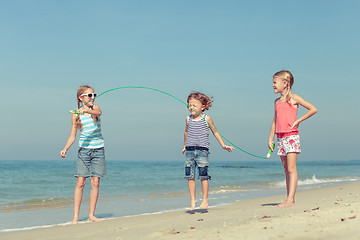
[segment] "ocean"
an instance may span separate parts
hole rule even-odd
[[[49,161],[34,161],[30,160],[18,161],[4,161],[0,162],[0,174],[1,178],[0,191],[0,233],[42,228],[58,225],[66,225],[72,220],[73,212],[73,193],[76,181],[73,176],[75,169],[76,161],[67,160]],[[146,214],[151,214],[189,208],[189,200],[187,182],[184,178],[184,161],[107,161],[107,177],[101,179],[99,198],[95,216],[107,219]],[[240,200],[279,194],[286,194],[284,173],[280,160],[257,160],[253,161],[211,161],[209,173],[211,176],[209,196],[210,206],[216,206]],[[360,181],[360,160],[346,161],[300,161],[298,163],[299,182],[298,191],[332,185]],[[84,195],[80,213],[80,222],[86,222],[88,214],[90,183],[89,179],[84,190]],[[201,185],[197,179],[197,196],[201,203]]]

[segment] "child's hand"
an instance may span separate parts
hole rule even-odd
[[[291,129],[296,128],[298,129],[299,125],[299,122],[296,120],[292,126]]]
[[[268,144],[268,148],[272,150],[273,151],[274,150],[273,147],[273,141],[269,141]]]
[[[84,114],[85,113],[85,109],[84,108],[80,108],[78,111],[80,115]]]
[[[229,151],[227,152],[232,152],[234,148],[235,147],[225,145],[224,144],[223,149]]]
[[[186,150],[185,145],[182,151],[182,156],[184,154]]]
[[[66,158],[66,153],[67,151],[66,150],[62,150],[61,152],[60,150],[60,154],[62,158]]]

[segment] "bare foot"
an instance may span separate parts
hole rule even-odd
[[[190,210],[194,210],[197,202],[199,201],[196,199],[193,201],[191,199],[191,203],[189,211]]]
[[[278,205],[278,207],[283,208],[287,207],[291,207],[295,205],[295,202],[293,201],[289,201],[287,200],[282,203]]]
[[[198,207],[201,209],[207,209],[208,207],[208,200],[203,200],[200,206]]]
[[[69,223],[72,224],[78,224],[78,218],[73,218],[73,220]]]
[[[92,216],[88,218],[89,221],[94,222],[98,222],[103,221],[103,219],[97,218],[94,216]]]

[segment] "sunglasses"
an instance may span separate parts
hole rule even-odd
[[[84,93],[86,94],[81,94],[81,96],[88,96],[90,98],[94,97],[95,99],[97,95],[96,93],[86,93],[88,94]]]

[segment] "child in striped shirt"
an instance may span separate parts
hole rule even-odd
[[[78,114],[72,114],[72,124],[70,136],[64,148],[60,153],[61,157],[65,158],[68,150],[75,141],[77,131],[78,129],[80,133],[77,166],[75,177],[77,177],[77,181],[74,193],[74,216],[71,223],[74,224],[78,223],[79,217],[79,212],[85,184],[87,177],[91,177],[91,185],[89,209],[89,216],[88,220],[92,222],[98,222],[102,220],[94,216],[97,201],[99,192],[100,177],[105,177],[106,175],[105,157],[104,148],[104,140],[101,131],[101,124],[100,117],[102,113],[99,106],[94,104],[94,102],[96,95],[92,87],[85,85],[84,86],[80,86],[77,92],[78,110]]]
[[[209,127],[213,134],[224,150],[232,153],[233,147],[225,145],[221,136],[216,129],[211,117],[202,113],[211,107],[212,101],[209,97],[204,94],[197,92],[193,92],[188,97],[187,101],[191,115],[187,116],[186,121],[186,126],[184,134],[184,147],[182,151],[186,158],[185,163],[185,179],[188,179],[188,185],[190,197],[190,210],[194,210],[197,202],[196,195],[196,189],[195,176],[196,166],[198,169],[198,173],[202,188],[203,198],[202,202],[199,208],[204,209],[208,208],[208,194],[209,186],[208,179],[210,179],[208,172],[209,161],[208,157],[209,153]]]

